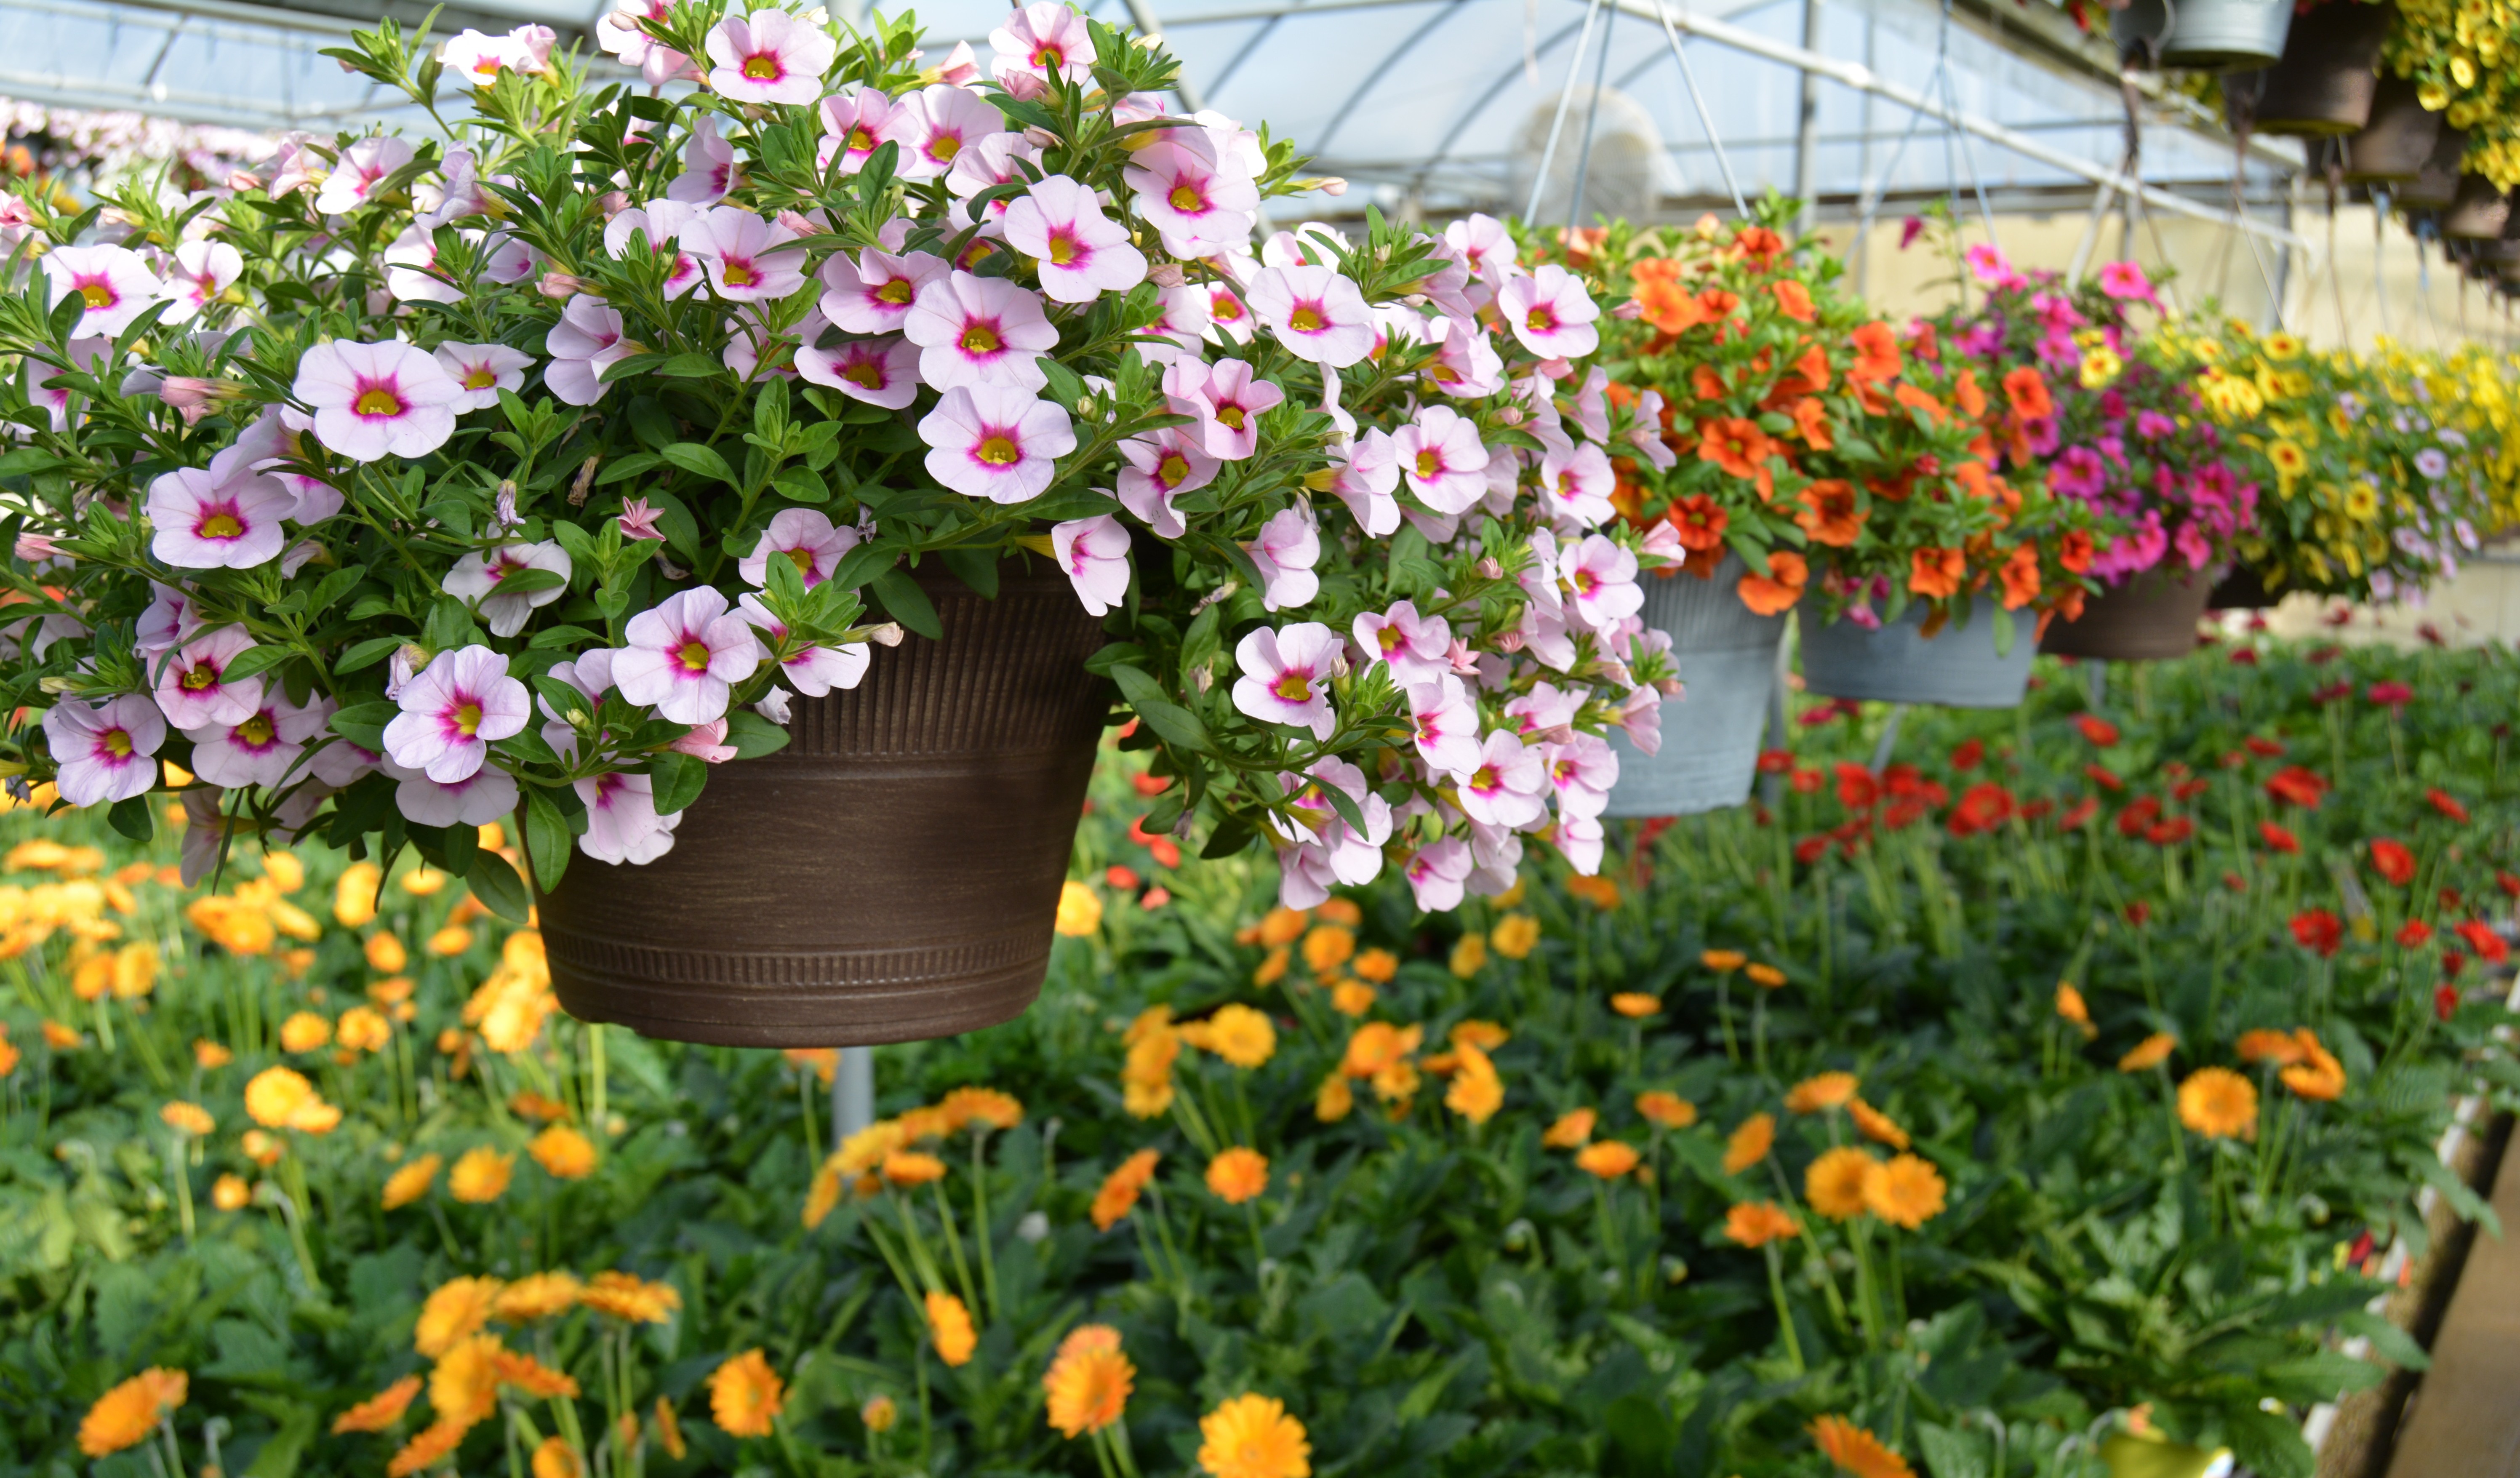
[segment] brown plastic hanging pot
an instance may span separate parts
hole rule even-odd
[[[2293,16],[2291,0],[2180,0],[2174,7],[2169,0],[2135,0],[2112,21],[2112,33],[2125,60],[2156,64],[2163,68],[2221,72],[2270,67],[2282,56]]]
[[[2298,136],[2332,136],[2352,133],[2368,123],[2378,79],[2374,73],[2381,48],[2396,15],[2395,4],[2366,4],[2357,0],[2327,0],[2294,17],[2281,59],[2267,71],[2253,111],[2253,127],[2260,133]]]
[[[2461,176],[2453,201],[2443,216],[2442,233],[2446,238],[2467,240],[2496,240],[2501,237],[2511,215],[2509,195],[2496,188],[2484,175],[2466,174]]]
[[[2344,175],[2347,180],[2363,183],[2391,183],[2417,178],[2429,160],[2443,128],[2443,115],[2422,108],[2415,83],[2394,76],[2380,80],[2366,126],[2344,141]]]
[[[2277,604],[2278,598],[2270,590],[2260,569],[2247,563],[2236,564],[2214,585],[2206,600],[2206,608],[2218,610],[2267,608]]]
[[[676,830],[673,850],[647,866],[610,866],[578,855],[540,906],[540,923],[559,1001],[578,1019],[623,1024],[649,1037],[749,1048],[873,1045],[950,1036],[1012,1019],[1034,1001],[1047,971],[1058,907],[1109,694],[1082,664],[1105,640],[1062,574],[1005,567],[996,600],[983,599],[932,563],[916,577],[937,609],[943,640],[908,635],[897,648],[877,648],[859,688],[792,701],[789,745],[770,755],[719,765]]]
[[[2111,660],[2176,659],[2193,652],[2198,645],[2197,624],[2217,584],[2213,571],[2172,570],[2165,561],[2091,598],[2075,621],[2051,620],[2039,649],[2048,654]]]
[[[2415,177],[2399,185],[2394,198],[2408,211],[2439,211],[2451,206],[2455,200],[2467,139],[2466,132],[2443,126],[2437,133],[2431,152]]]

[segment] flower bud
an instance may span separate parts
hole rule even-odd
[[[1328,176],[1320,178],[1316,183],[1316,187],[1320,193],[1333,197],[1341,197],[1347,192],[1349,182],[1342,177]]]
[[[1166,262],[1155,266],[1148,272],[1148,279],[1159,287],[1169,289],[1182,287],[1186,281],[1186,275],[1181,265],[1177,263]]]
[[[1502,578],[1504,572],[1500,561],[1494,556],[1482,558],[1475,567],[1475,573],[1485,579],[1493,580]]]
[[[553,268],[547,270],[537,284],[537,291],[547,297],[563,301],[579,293],[591,291],[591,285],[580,277]]]
[[[888,648],[899,646],[904,637],[904,630],[898,622],[888,622],[868,632],[869,639],[878,645]]]
[[[1030,125],[1022,130],[1022,137],[1029,143],[1036,147],[1045,149],[1055,146],[1058,141],[1058,136],[1050,131],[1037,125]]]

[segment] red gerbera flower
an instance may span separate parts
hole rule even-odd
[[[2096,747],[2105,748],[2113,746],[2120,740],[2120,733],[2115,725],[2094,715],[2087,714],[2078,717],[2076,722],[2084,738]]]
[[[2333,957],[2342,946],[2344,931],[2341,919],[2331,912],[2321,909],[2313,909],[2297,915],[2290,920],[2290,930],[2297,942],[2323,958]]]
[[[2444,816],[2454,822],[2465,823],[2471,819],[2467,808],[2454,797],[2438,787],[2428,789],[2427,798],[2431,805]]]
[[[2328,783],[2308,769],[2290,765],[2268,780],[2265,786],[2272,797],[2308,809],[2318,809],[2328,787]]]
[[[2371,860],[2376,871],[2394,885],[2405,886],[2413,878],[2416,864],[2412,853],[2401,843],[2385,838],[2376,838],[2370,844]]]
[[[2300,845],[2296,836],[2287,829],[2270,821],[2261,821],[2258,826],[2262,837],[2272,849],[2288,855],[2300,853]]]

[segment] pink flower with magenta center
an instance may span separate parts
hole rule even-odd
[[[152,483],[146,511],[154,529],[151,552],[167,564],[184,569],[251,568],[280,556],[285,542],[283,519],[291,515],[299,500],[277,480],[250,470],[250,450],[233,446],[214,457],[208,470],[183,469],[158,476]]]
[[[943,391],[968,385],[999,386],[1028,392],[1039,390],[1048,382],[1036,357],[1055,348],[1058,337],[1034,295],[1012,283],[957,271],[922,286],[902,326],[910,341],[921,346],[920,373],[922,381]]]
[[[1284,348],[1296,357],[1334,369],[1349,367],[1365,359],[1375,343],[1372,318],[1358,286],[1328,266],[1294,265],[1265,268],[1253,276],[1246,291],[1249,305]]]
[[[316,345],[301,358],[292,394],[313,412],[313,432],[323,446],[360,463],[422,457],[441,446],[453,433],[461,387],[428,353],[401,340],[361,343],[336,340]]]
[[[1038,77],[1056,75],[1073,83],[1087,80],[1098,55],[1084,17],[1060,0],[1035,0],[1011,14],[1006,22],[992,31],[989,39],[995,54],[991,67],[992,75],[1002,81],[1019,71]]]
[[[1009,202],[1002,224],[1008,244],[1034,260],[1044,294],[1064,304],[1092,302],[1103,291],[1124,291],[1146,279],[1148,260],[1129,241],[1129,229],[1103,215],[1094,191],[1065,175],[1051,175],[1032,185],[1024,198]]]
[[[909,252],[897,256],[869,246],[853,260],[844,253],[833,253],[818,274],[826,289],[818,303],[823,314],[833,326],[849,334],[874,335],[900,333],[922,287],[948,273],[948,263],[929,252]]]
[[[489,743],[520,733],[530,715],[531,703],[525,685],[508,675],[508,658],[486,647],[476,645],[437,654],[399,694],[400,714],[386,726],[383,737],[388,756],[398,767],[421,772],[440,785],[456,784],[472,777],[486,763]]]
[[[65,800],[77,807],[115,802],[147,793],[158,780],[158,765],[154,757],[165,738],[165,723],[152,700],[141,694],[125,694],[95,705],[65,696],[44,714],[43,726],[51,753],[60,768],[56,786]]]
[[[1056,471],[1056,458],[1075,449],[1073,425],[1064,410],[1024,390],[978,384],[950,388],[917,429],[930,448],[923,465],[939,483],[958,492],[1005,505],[1028,501],[1046,491]]]
[[[738,569],[746,582],[757,588],[766,588],[768,563],[776,557],[792,562],[807,589],[813,588],[832,576],[842,557],[861,542],[860,532],[853,526],[835,526],[827,515],[809,509],[787,509],[775,515],[750,553],[739,561]]]
[[[714,65],[708,78],[712,90],[739,103],[810,105],[820,97],[822,80],[836,56],[836,42],[820,23],[767,6],[742,17],[730,16],[710,29],[703,44]]]
[[[156,665],[155,699],[170,727],[187,730],[214,723],[239,723],[262,704],[265,683],[258,675],[229,682],[225,671],[240,653],[256,646],[241,626],[230,625],[203,632]]]
[[[761,649],[743,616],[730,611],[723,594],[704,587],[677,593],[632,619],[624,629],[628,646],[616,652],[611,665],[611,678],[628,701],[655,707],[661,717],[680,724],[700,725],[723,716],[730,702],[731,685],[750,677],[761,661]]]
[[[1253,630],[1239,641],[1235,654],[1241,674],[1232,693],[1237,709],[1257,720],[1310,729],[1318,739],[1328,740],[1336,726],[1328,699],[1329,682],[1342,667],[1339,637],[1328,626],[1317,622],[1302,622],[1274,631],[1264,627]]]
[[[73,336],[117,336],[160,295],[160,283],[137,252],[119,246],[55,247],[41,258],[55,303],[74,295],[82,299],[84,307],[73,333]]]
[[[1068,574],[1082,605],[1090,614],[1100,617],[1124,603],[1131,573],[1128,558],[1131,537],[1116,517],[1106,515],[1088,519],[1063,521],[1054,526],[1052,537],[1054,557]]]
[[[1422,408],[1414,420],[1392,434],[1391,442],[1404,483],[1428,508],[1447,516],[1464,513],[1487,493],[1490,455],[1478,438],[1476,426],[1448,406],[1436,405]]]

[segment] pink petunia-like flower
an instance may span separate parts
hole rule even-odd
[[[498,391],[521,389],[526,372],[535,364],[533,357],[504,344],[472,344],[450,341],[440,344],[432,354],[461,391],[451,404],[458,414],[498,405]]]
[[[140,656],[151,661],[193,638],[200,628],[201,617],[188,590],[152,582],[151,587],[154,599],[136,623],[134,649]]]
[[[640,346],[624,337],[623,315],[590,294],[571,297],[560,321],[546,334],[545,350],[552,357],[544,372],[545,387],[565,404],[583,406],[598,403],[610,388],[600,377],[606,369],[639,351]]]
[[[1579,733],[1566,741],[1542,744],[1542,752],[1560,817],[1598,817],[1606,806],[1620,770],[1619,758],[1607,741],[1597,736]]]
[[[1374,345],[1372,318],[1356,284],[1328,266],[1263,267],[1246,286],[1246,301],[1290,355],[1334,369],[1345,368],[1364,360]]]
[[[686,725],[705,724],[726,714],[733,684],[750,677],[762,661],[762,649],[744,617],[730,610],[724,595],[702,586],[671,595],[654,607],[632,617],[625,629],[626,645],[612,658],[611,676],[626,700],[654,707],[665,720]]]
[[[1333,478],[1330,490],[1339,497],[1368,537],[1380,538],[1397,530],[1402,512],[1394,495],[1400,478],[1397,452],[1387,434],[1373,427],[1355,440],[1343,459],[1332,450]]]
[[[2113,299],[2158,303],[2157,290],[2138,263],[2131,261],[2117,261],[2103,264],[2098,271],[2098,281],[2103,292]]]
[[[871,650],[867,642],[849,643],[833,647],[806,645],[779,658],[775,645],[787,640],[788,630],[755,595],[747,594],[740,598],[739,605],[746,620],[765,637],[763,644],[780,663],[780,674],[800,695],[823,696],[833,691],[856,688],[871,664]]]
[[[657,86],[685,71],[690,65],[688,57],[653,40],[639,26],[642,21],[667,22],[671,17],[672,0],[615,0],[613,7],[598,18],[595,28],[600,49],[616,57],[626,67],[638,69],[647,85]]]
[[[1107,515],[1086,519],[1061,521],[1052,531],[1053,556],[1069,576],[1080,601],[1089,613],[1100,618],[1123,603],[1132,574],[1129,561],[1130,534],[1117,518]]]
[[[670,266],[663,284],[663,295],[669,299],[685,296],[698,285],[705,274],[698,259],[681,246],[681,233],[702,213],[703,206],[668,198],[650,201],[644,207],[629,207],[618,212],[605,225],[604,242],[608,254],[615,260],[626,259],[634,249],[670,257]]]
[[[898,335],[846,340],[831,350],[802,344],[793,353],[797,373],[809,382],[835,389],[852,398],[888,409],[903,409],[914,401],[920,384],[918,371],[921,351]]]
[[[766,6],[741,18],[730,15],[709,30],[703,45],[714,66],[708,75],[709,86],[725,98],[739,103],[811,105],[821,95],[823,78],[836,58],[836,42],[821,23]]]
[[[1124,292],[1147,278],[1148,260],[1129,241],[1128,227],[1103,215],[1095,192],[1066,175],[1050,175],[1031,185],[1025,196],[1009,203],[1001,223],[1009,246],[1034,259],[1043,293],[1061,303],[1090,303],[1104,291]],[[1082,24],[1082,19],[1056,0],[1045,0],[1033,9],[1056,9]]]
[[[396,302],[430,302],[451,303],[463,301],[465,293],[438,265],[438,248],[430,233],[415,223],[398,236],[382,252],[385,291]]]
[[[926,87],[900,100],[900,105],[884,122],[878,137],[901,146],[897,175],[906,180],[931,179],[948,173],[964,150],[976,146],[983,137],[1007,131],[1005,116],[982,95],[964,87],[939,84]]]
[[[1076,441],[1071,421],[1063,409],[1022,390],[974,383],[946,390],[935,409],[920,423],[919,433],[931,449],[923,461],[929,474],[950,489],[1004,505],[1029,501],[1047,489],[1056,472],[1055,459],[1075,449]]]
[[[959,199],[951,214],[957,228],[973,220],[969,207],[960,204],[1000,185],[1027,183],[1020,165],[1038,160],[1041,150],[1018,133],[999,132],[981,136],[958,153],[944,179],[950,193]],[[1001,228],[1011,202],[1001,198],[985,205],[985,219]]]
[[[735,187],[737,171],[734,144],[720,136],[716,116],[708,115],[698,119],[684,147],[682,171],[667,185],[666,200],[696,207],[713,206]]]
[[[518,800],[518,787],[512,774],[495,764],[486,764],[459,782],[443,783],[432,780],[426,774],[388,761],[379,768],[398,782],[395,798],[398,811],[409,821],[424,826],[448,827],[461,825],[476,827],[512,819]]]
[[[242,626],[229,625],[211,629],[180,647],[156,667],[155,695],[158,708],[170,726],[179,730],[240,722],[261,705],[266,682],[259,675],[230,681],[225,674],[239,654],[256,646]]]
[[[826,290],[819,300],[820,311],[836,328],[850,334],[875,335],[900,333],[922,289],[949,273],[948,263],[931,253],[915,251],[897,255],[868,247],[853,260],[844,253],[835,253],[825,262],[818,275]]]
[[[185,323],[220,298],[242,274],[244,264],[239,249],[225,242],[185,242],[176,248],[162,291],[170,306],[159,321],[162,326]]]
[[[1058,331],[1049,323],[1035,295],[1014,283],[956,271],[922,285],[902,324],[909,341],[921,346],[920,379],[941,391],[961,386],[993,386],[1033,393],[1049,382],[1036,358],[1057,346]]]
[[[1660,420],[1665,401],[1657,390],[1647,389],[1642,392],[1635,409],[1633,425],[1626,434],[1627,442],[1659,471],[1668,471],[1677,464],[1677,455],[1663,439]]]
[[[399,339],[366,343],[333,340],[311,347],[300,360],[292,395],[313,412],[312,432],[325,447],[362,464],[389,457],[409,459],[425,456],[446,442],[454,432],[460,386],[428,353]]]
[[[508,658],[483,645],[439,652],[398,694],[400,714],[386,725],[383,736],[387,753],[395,765],[422,773],[441,785],[457,784],[476,774],[488,759],[488,743],[520,733],[531,713],[531,700],[523,683],[508,675]]]
[[[1594,326],[1599,312],[1579,280],[1560,267],[1548,263],[1528,277],[1515,277],[1498,288],[1497,306],[1500,318],[1526,349],[1544,359],[1574,359],[1593,353],[1598,345],[1598,332]]]
[[[1450,624],[1441,616],[1420,616],[1413,601],[1402,600],[1380,614],[1369,611],[1357,615],[1352,625],[1352,635],[1369,661],[1381,660],[1390,667],[1394,681],[1404,687],[1437,681],[1450,670],[1447,653],[1451,640]]]
[[[1128,465],[1118,473],[1116,495],[1119,502],[1162,538],[1179,538],[1186,530],[1186,521],[1173,506],[1173,498],[1211,482],[1220,465],[1191,434],[1191,427],[1168,427],[1122,442],[1119,449]]]
[[[587,829],[578,838],[578,848],[590,859],[613,865],[645,865],[664,855],[674,844],[673,830],[684,815],[679,812],[659,818],[654,809],[652,779],[646,774],[614,772],[572,783],[586,809]]]
[[[1061,0],[1038,0],[1015,11],[988,36],[995,55],[991,64],[991,74],[1003,82],[1012,73],[1023,72],[1042,79],[1054,74],[1071,83],[1088,80],[1098,54],[1085,19]]]
[[[1248,343],[1256,332],[1257,322],[1249,307],[1230,286],[1220,282],[1193,286],[1192,290],[1205,294],[1208,300],[1210,326],[1225,339],[1237,344]]]
[[[1299,506],[1281,511],[1265,522],[1257,539],[1244,547],[1262,577],[1262,604],[1270,611],[1304,605],[1319,593],[1320,581],[1314,570],[1321,553],[1320,531],[1308,509]]]
[[[323,730],[328,714],[316,708],[289,703],[272,693],[262,704],[236,725],[214,724],[185,731],[193,745],[190,767],[203,781],[226,787],[278,784],[288,778],[305,751],[305,742]]]
[[[1470,276],[1493,288],[1518,272],[1517,249],[1507,227],[1493,217],[1474,213],[1465,219],[1454,222],[1445,229],[1445,241],[1454,260],[1461,262]]]
[[[1340,639],[1328,625],[1303,621],[1275,631],[1263,626],[1243,636],[1236,650],[1240,675],[1232,694],[1238,710],[1260,721],[1310,729],[1318,739],[1328,740],[1336,725],[1328,699],[1329,682],[1343,667]]]
[[[1239,159],[1221,153],[1203,129],[1176,128],[1133,155],[1133,161],[1124,171],[1124,182],[1137,194],[1140,212],[1156,227],[1166,250],[1178,258],[1199,257],[1243,245],[1255,221],[1259,201],[1257,187]]]
[[[416,147],[400,137],[382,135],[363,138],[341,151],[338,164],[325,175],[315,208],[319,214],[343,214],[366,202],[373,191],[416,157]]]
[[[44,714],[43,725],[49,748],[59,770],[56,785],[62,797],[76,807],[112,803],[147,793],[158,783],[159,768],[154,756],[164,740],[166,726],[158,708],[146,694],[124,694],[95,705],[66,696]]]
[[[155,557],[171,566],[187,569],[252,568],[280,556],[286,539],[282,521],[292,514],[298,500],[277,479],[252,470],[249,450],[233,445],[213,458],[207,470],[180,469],[153,479],[145,511],[155,531],[150,549]]]
[[[507,35],[494,36],[470,28],[445,42],[439,57],[447,70],[461,75],[478,89],[493,86],[503,70],[537,71],[544,68],[555,34],[549,26],[522,26]],[[539,36],[528,36],[526,32],[539,32]]]
[[[1540,471],[1542,504],[1555,517],[1585,528],[1596,527],[1610,518],[1615,511],[1609,497],[1615,488],[1615,475],[1606,453],[1598,444],[1585,441],[1568,452],[1553,449],[1543,456]]]
[[[727,205],[707,208],[683,228],[679,244],[700,260],[716,295],[734,302],[784,298],[804,283],[806,259],[803,249],[789,245],[796,240],[794,233],[748,210]]]
[[[1482,760],[1478,708],[1460,678],[1447,671],[1430,682],[1417,683],[1406,690],[1413,716],[1413,740],[1421,761],[1435,774],[1464,779],[1477,769]]]
[[[840,159],[842,174],[855,174],[861,170],[883,141],[882,130],[898,109],[890,95],[876,87],[863,87],[851,92],[834,93],[822,99],[817,109],[824,129],[817,156],[817,169],[828,169],[835,158]]]
[[[1260,417],[1284,401],[1284,392],[1273,381],[1255,378],[1247,362],[1228,358],[1210,366],[1186,358],[1167,368],[1163,387],[1174,412],[1200,417],[1198,431],[1208,454],[1226,462],[1248,459],[1257,449]]]
[[[1471,821],[1506,829],[1519,828],[1540,819],[1546,812],[1545,796],[1550,783],[1541,751],[1506,730],[1491,732],[1481,746],[1480,762],[1460,780],[1457,792],[1460,808]]]
[[[534,610],[565,597],[574,561],[558,542],[509,544],[492,551],[469,553],[457,559],[442,581],[444,592],[468,603],[477,603],[476,609],[495,637],[516,637]],[[541,570],[560,577],[560,584],[523,592],[502,593],[503,581],[524,570]]]
[[[1640,611],[1643,595],[1637,583],[1638,564],[1634,552],[1601,534],[1591,534],[1565,547],[1559,554],[1558,576],[1572,592],[1571,606],[1576,617],[1593,630],[1606,634],[1617,622]]]
[[[1282,772],[1278,779],[1295,815],[1287,820],[1272,815],[1268,824],[1278,837],[1282,871],[1281,902],[1288,907],[1309,908],[1327,900],[1331,882],[1360,886],[1378,875],[1383,859],[1381,848],[1391,835],[1393,821],[1390,804],[1372,790],[1361,768],[1342,760],[1327,757],[1315,763],[1304,777]],[[1324,792],[1334,787],[1352,802],[1366,825],[1362,830],[1350,825]]]
[[[129,327],[142,312],[161,297],[161,284],[137,251],[119,246],[57,246],[40,258],[51,287],[53,303],[74,295],[84,300],[85,308],[72,332],[74,336],[116,336]]]
[[[1446,835],[1426,844],[1409,857],[1402,870],[1412,888],[1420,912],[1448,912],[1459,907],[1464,895],[1464,883],[1473,869],[1470,845],[1459,838]]]
[[[310,526],[337,515],[344,504],[341,492],[323,480],[292,470],[289,464],[306,457],[301,431],[292,428],[288,418],[295,413],[283,406],[271,406],[241,434],[234,445],[256,470],[268,472],[295,496],[296,504],[289,517],[302,526]]]
[[[1435,360],[1423,373],[1445,393],[1457,398],[1483,399],[1504,389],[1508,379],[1505,363],[1487,333],[1473,323],[1450,319],[1437,319],[1432,326],[1444,332]]]
[[[1428,508],[1441,515],[1457,515],[1467,511],[1487,493],[1490,455],[1479,439],[1476,425],[1447,406],[1434,405],[1421,408],[1411,422],[1391,435],[1392,447],[1403,479],[1410,491]]]
[[[766,587],[769,560],[776,556],[793,563],[806,589],[812,589],[832,575],[844,556],[861,542],[861,532],[853,526],[837,526],[823,513],[806,509],[787,509],[775,514],[750,553],[739,560],[738,568],[743,579],[757,589]]]

